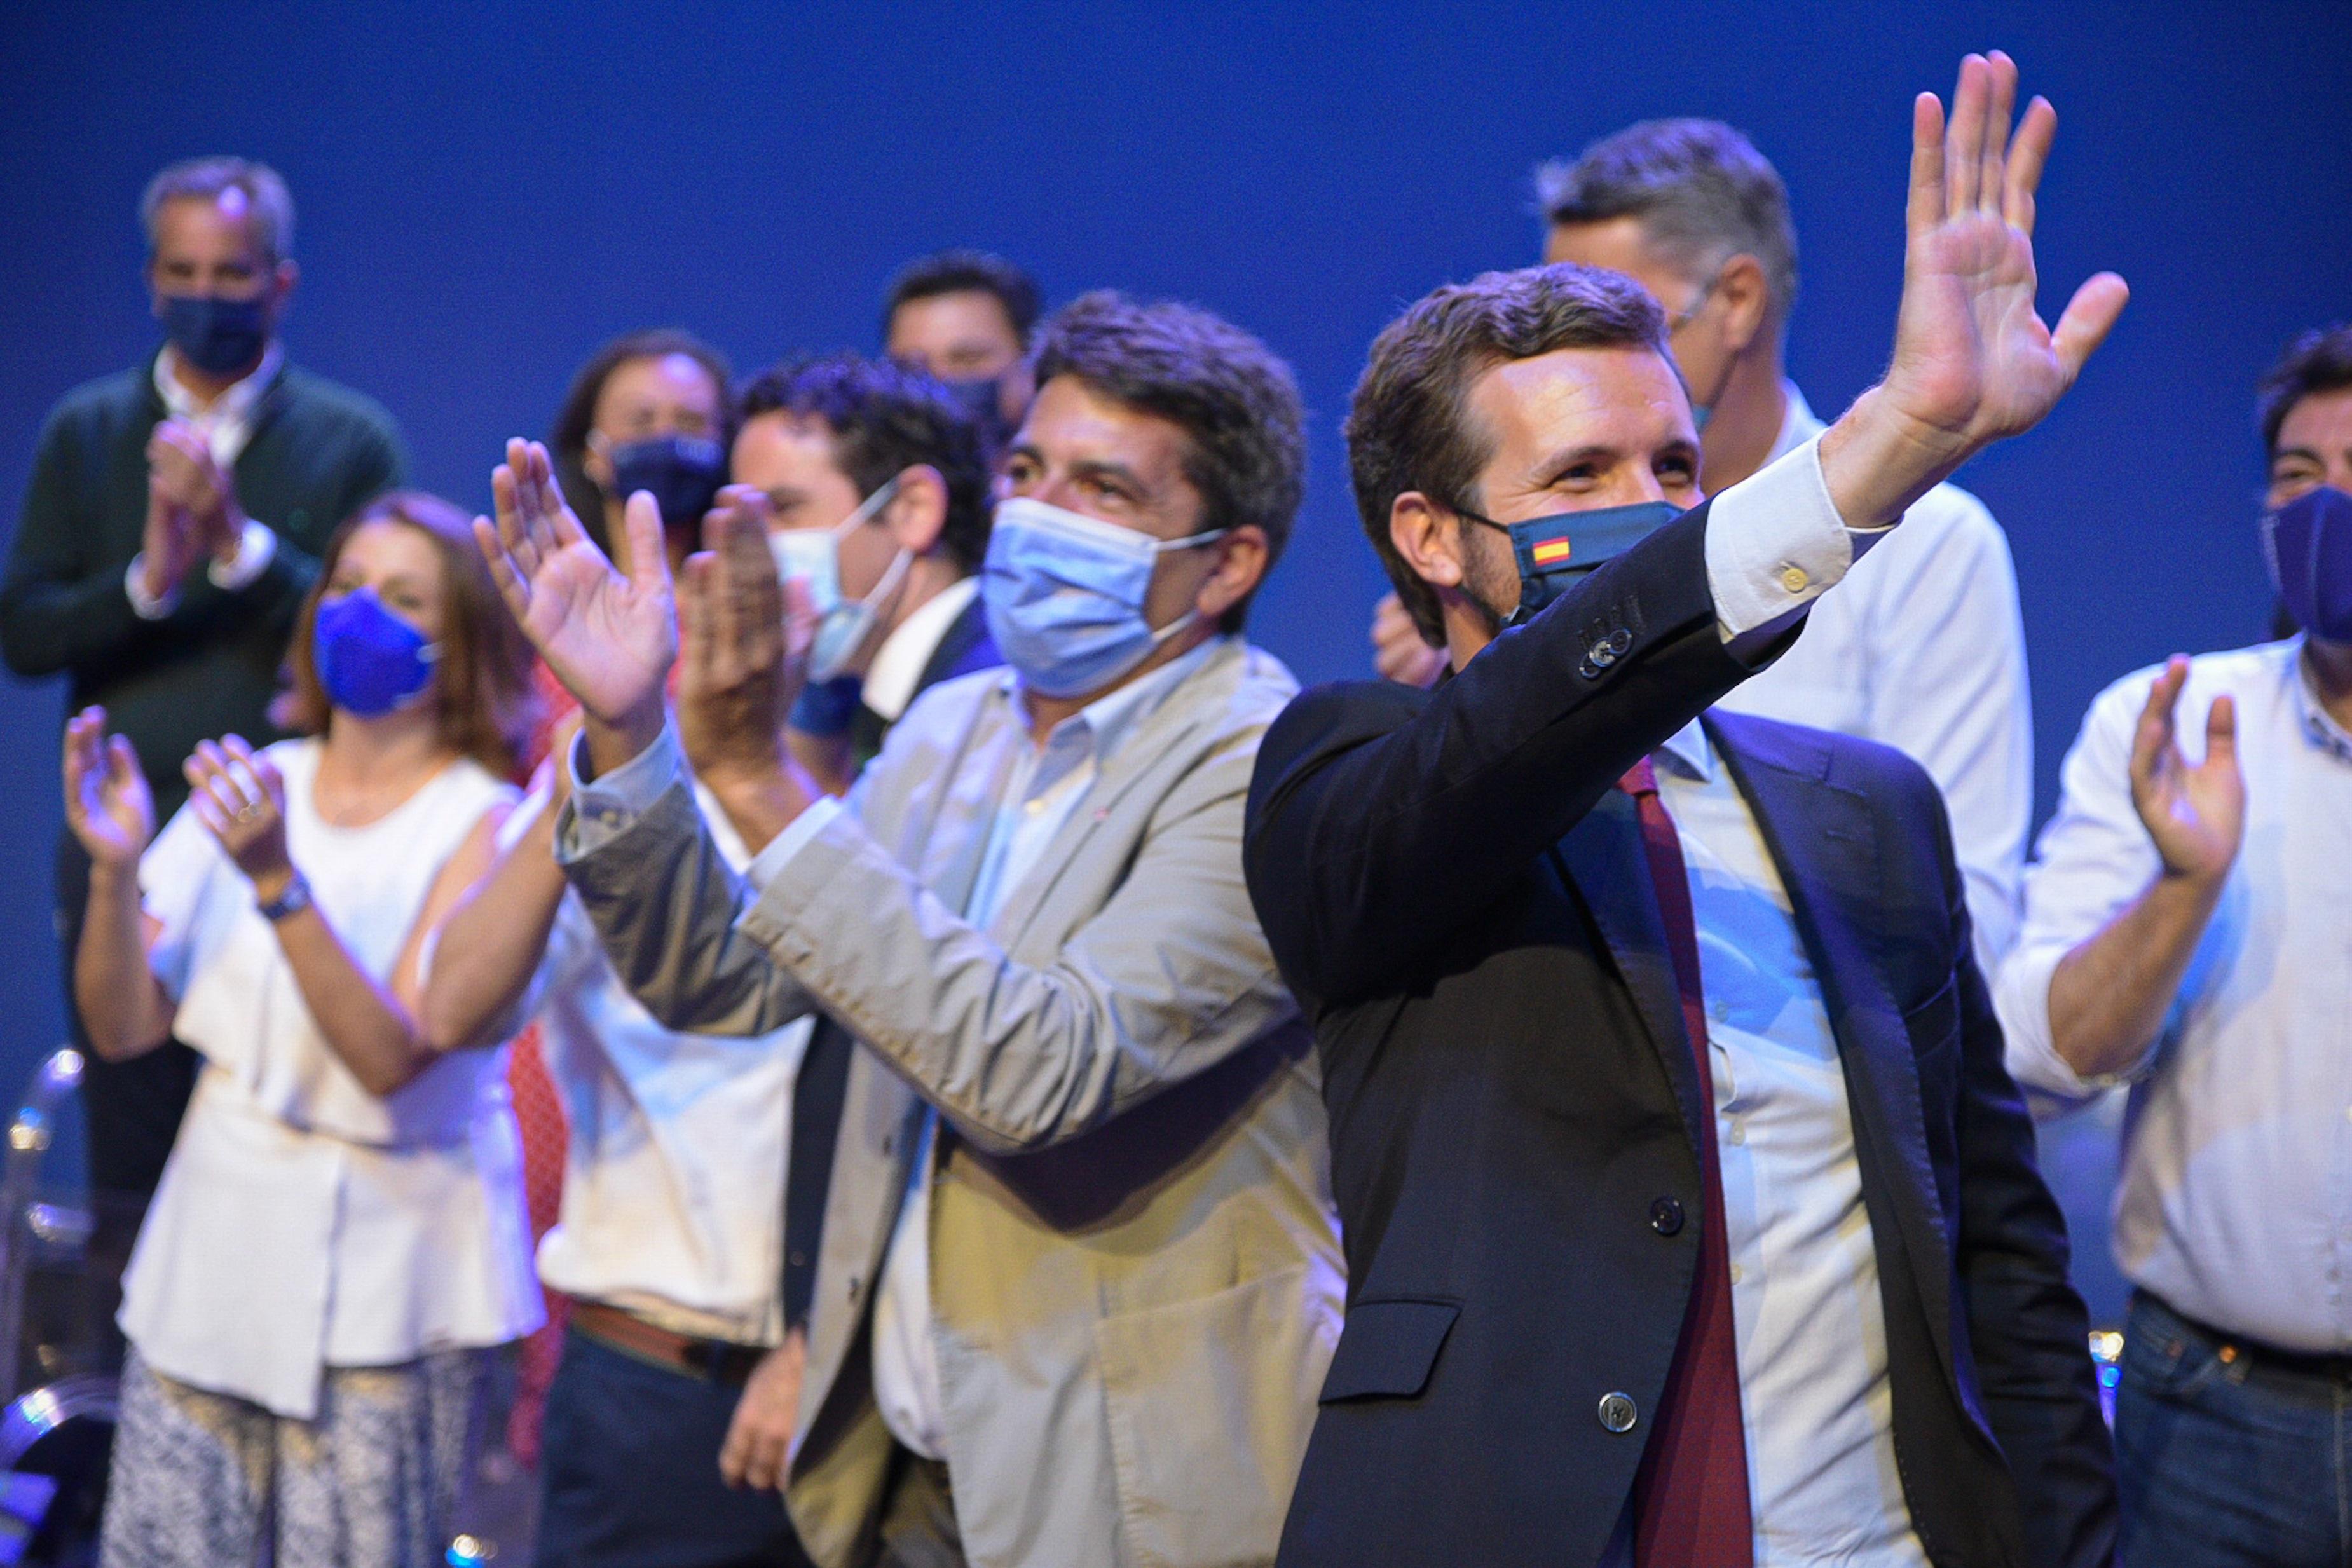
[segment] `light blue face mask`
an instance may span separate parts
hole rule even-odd
[[[844,600],[839,584],[838,549],[840,541],[886,507],[898,491],[898,480],[895,476],[833,528],[792,528],[771,532],[768,541],[781,579],[801,578],[807,585],[819,622],[810,653],[808,680],[824,685],[840,675],[869,637],[882,608],[901,581],[911,562],[910,553],[901,549],[871,591],[857,601]]]
[[[1016,497],[996,504],[981,591],[991,635],[1000,652],[1030,689],[1044,696],[1066,699],[1099,690],[1126,674],[1198,619],[1194,610],[1155,631],[1145,619],[1143,607],[1157,559],[1163,553],[1199,548],[1232,531],[1221,528],[1168,541],[1029,498]]]

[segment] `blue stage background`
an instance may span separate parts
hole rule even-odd
[[[1821,413],[1833,415],[1882,366],[1898,287],[1909,97],[1948,88],[1960,52],[2003,46],[2062,112],[2038,237],[2047,312],[2100,267],[2130,279],[2134,303],[2079,390],[2044,428],[1962,475],[2006,525],[2019,567],[2032,664],[2041,811],[2084,706],[2107,680],[2168,653],[2255,641],[2269,604],[2251,528],[2262,470],[2249,411],[2252,382],[2293,330],[2352,310],[2352,9],[2344,5],[2045,4],[1337,5],[54,5],[10,0],[1,29],[0,516],[12,529],[41,414],[66,388],[151,351],[134,206],[144,180],[172,158],[232,151],[276,164],[296,193],[303,280],[287,337],[295,360],[383,400],[405,427],[420,484],[479,507],[502,436],[542,434],[570,372],[600,340],[631,327],[677,323],[709,337],[747,371],[791,350],[875,344],[877,291],[898,261],[947,243],[995,247],[1032,267],[1055,301],[1097,285],[1201,301],[1257,331],[1296,365],[1312,413],[1314,473],[1296,540],[1255,612],[1254,633],[1310,682],[1360,674],[1379,574],[1349,506],[1337,428],[1370,337],[1403,304],[1442,281],[1536,258],[1529,168],[1639,117],[1696,112],[1745,127],[1789,180],[1803,249],[1791,368]],[[60,1032],[49,903],[59,687],[0,683],[0,957],[10,1003],[0,1027],[0,1105]]]

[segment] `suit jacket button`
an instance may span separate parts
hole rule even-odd
[[[1650,1223],[1654,1231],[1662,1237],[1673,1237],[1680,1232],[1685,1223],[1685,1209],[1677,1199],[1669,1195],[1654,1200],[1649,1212]]]
[[[1623,1392],[1612,1392],[1604,1396],[1600,1402],[1598,1413],[1600,1423],[1609,1432],[1621,1435],[1632,1431],[1638,1423],[1638,1409],[1633,1400]]]
[[[1631,634],[1627,630],[1621,628],[1612,632],[1607,640],[1607,644],[1612,653],[1621,656],[1630,650],[1632,640]]]
[[[1618,654],[1606,638],[1595,642],[1588,652],[1587,658],[1591,664],[1606,669],[1616,662]]]
[[[1579,673],[1582,677],[1590,680],[1598,678],[1602,674],[1601,667],[1588,658],[1580,664]]]

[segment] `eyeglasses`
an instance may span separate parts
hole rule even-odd
[[[1724,270],[1719,267],[1702,285],[1688,305],[1682,310],[1670,316],[1666,325],[1666,333],[1670,337],[1678,332],[1693,319],[1705,306],[1721,281]]]

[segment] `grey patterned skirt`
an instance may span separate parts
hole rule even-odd
[[[132,1351],[126,1364],[102,1533],[103,1568],[208,1568],[266,1564],[275,1568],[429,1568],[443,1562],[461,1494],[471,1475],[511,1359],[511,1346],[444,1352],[395,1366],[326,1369],[316,1419],[284,1418],[244,1399],[201,1391],[156,1374]]]

